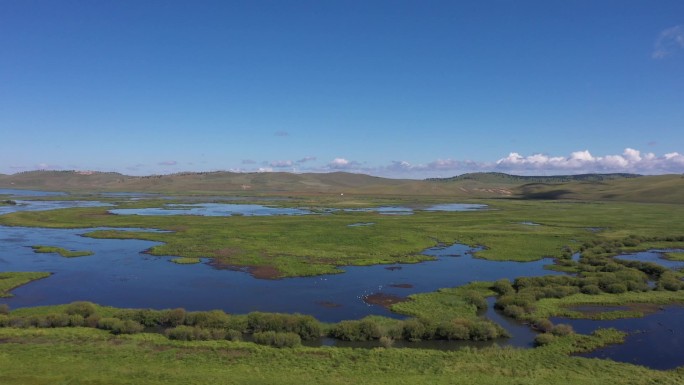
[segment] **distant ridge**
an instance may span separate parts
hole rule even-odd
[[[595,173],[571,175],[537,176],[522,176],[496,172],[480,172],[478,173],[468,173],[448,178],[428,178],[427,181],[446,182],[472,180],[491,183],[497,181],[501,182],[520,183],[565,183],[575,181],[598,182],[602,181],[629,178],[636,178],[643,175],[626,173],[613,173],[601,174]]]
[[[344,172],[299,174],[283,172],[255,173],[213,172],[187,172],[167,175],[129,176],[112,172],[52,171],[32,171],[0,176],[0,188],[77,192],[150,192],[168,194],[225,195],[300,195],[304,196],[325,195],[409,196],[428,196],[456,202],[470,199],[491,198],[600,201],[601,200],[684,204],[684,176],[678,174],[650,176],[624,173],[545,176],[520,176],[494,172],[471,173],[449,178],[433,178],[425,180],[393,179]]]

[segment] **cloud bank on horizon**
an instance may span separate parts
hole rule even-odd
[[[677,152],[672,152],[659,155],[630,148],[626,148],[621,154],[596,156],[587,150],[576,151],[567,156],[552,156],[540,153],[529,155],[512,152],[507,156],[492,162],[450,159],[439,159],[426,163],[413,164],[407,161],[393,161],[385,165],[370,165],[366,162],[337,157],[326,163],[316,164],[319,158],[312,156],[307,156],[297,160],[278,160],[257,162],[253,160],[242,160],[240,167],[217,168],[209,169],[203,168],[199,169],[192,163],[184,163],[173,159],[155,163],[162,168],[140,164],[124,167],[126,171],[133,172],[137,175],[166,174],[181,172],[225,171],[238,172],[292,172],[297,173],[312,172],[316,173],[341,171],[386,177],[409,178],[448,177],[469,172],[502,172],[521,175],[549,175],[599,173],[630,173],[651,175],[684,173],[684,155]],[[10,173],[35,170],[93,170],[87,167],[71,166],[67,167],[46,163],[40,163],[30,167],[13,165],[9,167]],[[115,171],[113,170],[95,170],[99,171]]]

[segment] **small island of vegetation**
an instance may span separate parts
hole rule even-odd
[[[88,256],[95,254],[91,251],[71,251],[60,247],[50,246],[36,245],[32,247],[35,253],[56,253],[66,258],[70,258]]]

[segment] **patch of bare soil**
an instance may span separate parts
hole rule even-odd
[[[214,259],[207,264],[216,269],[223,270],[239,271],[247,273],[258,279],[277,279],[281,278],[282,274],[277,268],[270,266],[241,266],[230,264]]]
[[[363,301],[368,304],[381,306],[384,307],[388,307],[394,304],[409,300],[406,297],[402,297],[390,294],[382,293],[374,293],[363,297]]]

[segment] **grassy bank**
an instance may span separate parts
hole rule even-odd
[[[39,272],[0,272],[0,297],[11,297],[10,291],[15,288],[28,283],[32,281],[48,277],[51,273]]]
[[[507,348],[467,349],[449,352],[413,349],[376,349],[310,348],[276,349],[243,342],[217,341],[182,342],[169,340],[161,335],[145,334],[115,336],[101,330],[77,328],[33,329],[10,329],[0,329],[0,382],[4,384],[53,384],[57,383],[88,384],[246,384],[276,383],[283,384],[318,383],[323,384],[413,384],[417,383],[520,384],[674,384],[684,382],[684,374],[680,371],[656,371],[636,366],[603,360],[569,357],[569,353],[619,341],[623,336],[619,333],[604,331],[592,337],[577,335],[563,337],[547,347],[526,350]]]

